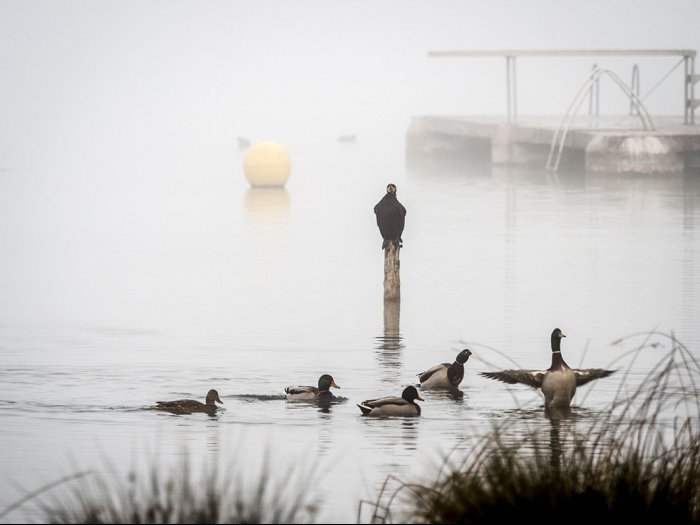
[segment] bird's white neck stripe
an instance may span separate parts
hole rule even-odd
[[[561,351],[554,351],[551,353],[556,354],[561,354]]]

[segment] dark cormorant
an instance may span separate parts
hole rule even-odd
[[[397,190],[395,184],[388,184],[386,191],[386,195],[375,205],[374,211],[380,232],[384,240],[382,244],[382,249],[385,249],[391,241],[397,247],[402,247],[402,240],[401,236],[404,228],[406,211],[405,207],[397,200],[396,193]]]

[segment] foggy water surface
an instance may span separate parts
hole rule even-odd
[[[332,521],[354,520],[360,499],[373,500],[387,474],[418,480],[433,474],[445,455],[507,416],[547,431],[539,394],[524,387],[511,389],[477,375],[479,371],[505,367],[546,368],[549,364],[549,334],[555,326],[564,329],[563,352],[569,364],[607,368],[625,349],[610,343],[623,336],[650,330],[672,332],[692,350],[700,341],[697,323],[699,283],[697,268],[699,184],[693,176],[621,178],[469,167],[405,161],[402,140],[340,144],[332,138],[290,142],[295,168],[286,189],[248,189],[238,166],[244,152],[234,151],[230,169],[197,168],[194,161],[172,171],[146,165],[123,174],[130,184],[119,187],[120,168],[56,166],[56,172],[10,171],[0,177],[2,323],[0,327],[0,411],[3,472],[0,509],[45,483],[80,469],[107,470],[110,462],[124,468],[147,469],[148,464],[173,465],[185,454],[199,465],[214,458],[222,465],[236,464],[249,477],[268,454],[279,471],[294,465],[317,464],[316,478],[308,481],[322,498],[321,515]],[[460,398],[425,391],[421,419],[363,419],[355,404],[368,398],[399,393],[421,371],[441,361],[451,362],[463,346],[472,349]],[[401,255],[402,301],[385,306],[382,297],[383,257],[372,208],[392,181],[408,211]],[[345,400],[325,410],[302,404],[287,404],[282,395],[286,384],[313,384],[324,371],[333,375]],[[146,410],[156,399],[202,398],[209,388],[217,388],[225,404],[218,417],[169,415]],[[581,388],[574,401],[579,430],[605,409],[623,379],[618,375]],[[661,356],[644,353],[636,366],[640,378]]]
[[[535,428],[548,448],[560,431],[544,417],[539,392],[486,379],[477,372],[511,367],[546,368],[550,360],[549,336],[557,326],[567,334],[562,351],[569,365],[624,370],[631,360],[615,361],[645,336],[613,345],[621,337],[653,330],[673,334],[696,354],[700,340],[700,185],[697,173],[663,177],[592,176],[431,161],[406,160],[405,135],[412,115],[506,114],[503,60],[431,60],[427,51],[445,49],[698,49],[697,2],[507,2],[260,2],[2,2],[0,10],[0,348],[0,511],[39,487],[75,472],[169,471],[187,457],[194,477],[213,461],[249,487],[267,456],[273,480],[284,482],[290,469],[312,477],[293,484],[319,500],[319,521],[355,522],[360,500],[373,501],[388,474],[416,483],[430,481],[450,452],[459,460],[492,425],[506,421],[512,439]],[[562,115],[591,71],[592,60],[519,61],[519,114]],[[420,419],[364,419],[355,403],[399,392],[429,366],[452,361],[465,346],[472,350],[460,396],[426,392]],[[383,256],[373,209],[391,181],[407,211],[401,266],[401,307],[382,302]],[[574,417],[560,426],[586,436],[620,389],[633,388],[669,348],[661,337],[658,346],[639,355],[630,374],[619,373],[581,388],[574,399]],[[293,172],[284,190],[251,189],[242,174],[243,151],[237,139],[278,141],[290,152]],[[683,110],[683,69],[665,58],[639,59],[645,105],[653,115],[680,115]],[[322,373],[333,374],[343,400],[327,409],[284,401],[284,386],[315,383]],[[148,410],[156,400],[203,397],[215,387],[225,404],[217,416],[177,416]],[[601,82],[601,112],[626,114],[630,101]],[[6,522],[46,519],[32,501],[1,519]],[[599,60],[627,80],[634,64],[629,59]],[[357,135],[354,142],[339,142],[342,135]]]

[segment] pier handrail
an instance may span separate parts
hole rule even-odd
[[[639,68],[637,64],[634,64],[632,71],[632,78],[630,86],[632,91],[633,91],[638,99],[640,96],[640,79]],[[638,112],[638,108],[636,107],[632,98],[630,98],[630,102],[629,115],[633,115]]]
[[[517,121],[517,95],[515,81],[515,60],[519,57],[558,57],[621,56],[634,57],[645,56],[650,57],[657,56],[680,56],[685,64],[684,85],[684,106],[685,110],[684,119],[685,124],[695,124],[694,110],[700,102],[694,99],[694,86],[696,76],[694,72],[694,61],[697,54],[695,50],[687,49],[578,49],[543,50],[532,49],[520,50],[512,50],[445,50],[429,51],[428,56],[432,58],[454,58],[497,57],[506,58],[507,66],[507,117],[509,123]]]
[[[594,116],[598,117],[600,113],[600,91],[599,78],[597,78],[589,91],[589,116]],[[591,76],[597,70],[599,69],[597,64],[593,64],[592,69]]]
[[[623,91],[629,97],[631,106],[635,108],[638,115],[645,130],[654,130],[655,127],[648,111],[636,93],[628,86],[613,72],[609,70],[599,68],[592,73],[581,88],[570,105],[560,125],[556,131],[550,147],[550,151],[547,159],[546,168],[551,171],[557,171],[561,158],[566,137],[571,126],[588,92],[589,95],[593,87],[598,81],[601,76],[606,75],[610,77]]]

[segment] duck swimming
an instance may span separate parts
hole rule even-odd
[[[361,410],[363,415],[370,416],[420,416],[421,412],[420,406],[414,400],[423,400],[414,386],[408,386],[403,391],[401,397],[390,396],[364,401],[357,405]]]
[[[184,399],[172,401],[156,401],[156,409],[168,411],[177,414],[190,414],[194,412],[199,412],[214,413],[218,408],[215,403],[217,402],[223,405],[223,401],[220,400],[218,392],[212,388],[206,395],[206,403],[202,403],[198,401],[189,399]]]
[[[545,397],[545,408],[568,408],[576,392],[576,388],[596,379],[607,377],[615,372],[614,370],[596,369],[571,369],[563,359],[561,353],[561,338],[566,337],[560,329],[556,327],[551,335],[552,360],[550,368],[546,370],[507,370],[496,372],[480,372],[483,376],[510,384],[521,383],[531,387],[541,389]]]
[[[330,392],[330,388],[340,388],[334,381],[333,377],[328,374],[322,374],[318,380],[318,386],[290,386],[285,388],[287,400],[294,401],[304,401],[327,400],[333,399],[335,398],[334,394]]]
[[[462,382],[464,375],[464,365],[472,354],[469,349],[463,349],[456,357],[454,363],[443,363],[436,365],[429,369],[418,374],[421,389],[436,389],[441,388],[454,389]]]

